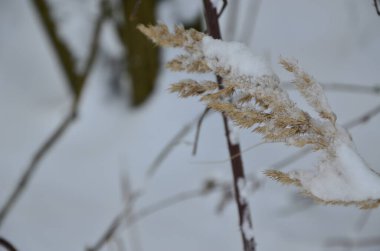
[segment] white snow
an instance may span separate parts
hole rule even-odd
[[[202,43],[202,49],[206,58],[209,67],[212,69],[222,68],[231,71],[231,75],[243,75],[249,77],[258,77],[266,75],[272,75],[273,73],[271,69],[268,65],[262,58],[255,56],[249,48],[243,44],[238,42],[225,42],[220,40],[214,39],[208,36],[204,36]]]
[[[242,228],[243,233],[246,238],[246,239],[250,239],[254,238],[254,233],[253,229],[250,225],[248,219],[245,219],[243,223]]]
[[[231,120],[228,120],[229,129],[229,138],[230,142],[234,145],[239,144],[239,138],[240,132],[240,128],[239,128],[233,124]]]
[[[317,168],[310,170],[294,171],[291,175],[292,178],[296,178],[300,180],[303,187],[317,197],[323,200],[330,201],[334,200],[345,201],[361,201],[379,199],[380,197],[380,176],[367,165],[363,159],[352,146],[350,146],[345,143],[342,143],[336,147],[336,156],[325,156],[325,158],[321,160]]]
[[[247,182],[245,179],[241,178],[239,178],[237,184],[238,190],[239,188],[240,199],[242,204],[245,204],[248,200],[247,201],[248,197]]]
[[[169,84],[180,79],[178,75],[162,71],[155,94],[145,106],[136,111],[125,109],[125,103],[112,101],[106,94],[105,82],[100,73],[93,75],[87,88],[79,119],[41,164],[28,189],[0,230],[0,234],[13,242],[19,250],[58,251],[82,251],[97,240],[123,206],[120,196],[120,169],[127,169],[134,186],[138,188],[145,177],[146,168],[171,137],[204,108],[197,100],[178,100],[175,95],[169,95],[166,90]],[[31,5],[26,1],[2,1],[0,11],[0,55],[0,113],[2,117],[0,125],[1,150],[0,167],[0,205],[4,201],[36,148],[56,126],[64,115],[67,107],[65,81],[49,44]],[[268,51],[276,61],[279,54],[294,56],[314,72],[318,80],[357,83],[376,83],[379,79],[380,49],[379,19],[369,1],[339,0],[335,1],[314,1],[311,6],[309,1],[265,1],[260,11],[252,45],[257,51]],[[327,238],[353,235],[358,238],[379,233],[380,215],[378,210],[372,211],[370,219],[358,236],[355,227],[363,212],[352,208],[334,207],[317,207],[299,212],[292,200],[292,192],[280,186],[268,184],[249,198],[257,243],[260,250],[296,250],[321,251]],[[179,204],[161,211],[137,225],[143,250],[179,250],[183,251],[240,250],[241,240],[235,205],[230,204],[221,215],[216,215],[214,209],[220,198],[215,194]],[[229,163],[214,165],[191,165],[191,146],[179,145],[169,157],[148,187],[140,202],[142,207],[179,191],[196,188],[204,178],[215,172],[221,172],[230,180],[231,174]],[[209,116],[203,123],[197,159],[219,159],[227,154],[222,124],[219,116]],[[379,103],[378,96],[337,93],[328,93],[340,121],[347,121]],[[367,161],[375,166],[380,160],[378,147],[380,140],[378,117],[352,131],[358,147]],[[247,173],[261,170],[292,153],[290,148],[268,145],[243,154]],[[181,7],[170,15],[162,16],[163,7],[159,12],[159,20],[172,24],[192,11],[202,1],[161,1],[168,6]],[[240,140],[243,149],[258,140],[257,136],[246,130],[241,132]],[[127,233],[123,231],[117,236],[127,245],[126,250],[131,250]],[[310,159],[306,158],[294,164],[295,167],[309,165]],[[242,13],[249,11],[246,6],[252,0],[240,1]],[[291,209],[292,217],[283,217],[283,209]],[[221,28],[227,27],[228,19],[223,14]],[[84,39],[71,33],[70,39]],[[362,250],[378,250],[378,246]],[[166,50],[163,57],[170,58]],[[193,140],[191,133],[186,139]],[[309,11],[316,8],[324,11]]]

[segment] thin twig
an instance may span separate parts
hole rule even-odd
[[[322,86],[324,90],[329,91],[350,92],[358,93],[371,94],[380,95],[380,85],[379,83],[371,85],[361,85],[357,84],[341,83],[320,83]],[[290,82],[287,82],[283,83],[284,88],[293,89],[296,87]]]
[[[174,148],[174,147],[180,143],[183,137],[187,135],[187,134],[191,129],[193,125],[193,123],[189,123],[187,124],[181,128],[181,130],[177,132],[174,136],[167,144],[157,156],[152,163],[148,169],[147,174],[148,177],[151,177],[157,170],[160,165],[163,161],[170,153]]]
[[[232,143],[229,136],[230,134],[230,130],[227,117],[222,113],[225,135],[227,140],[228,148],[231,159],[231,164],[233,176],[233,184],[234,190],[235,200],[238,210],[240,231],[244,249],[246,251],[255,251],[255,244],[254,237],[246,232],[252,228],[252,223],[249,205],[246,199],[241,196],[240,191],[238,184],[242,182],[245,183],[245,176],[243,162],[241,156],[235,158],[231,158],[240,152],[240,145]],[[209,35],[216,39],[221,39],[221,35],[220,30],[217,11],[213,5],[209,0],[203,0],[204,5],[207,28]],[[219,85],[219,89],[223,88],[222,82],[222,78],[217,76],[217,80]]]
[[[363,124],[367,122],[380,113],[380,105],[377,106],[354,119],[344,124],[344,127],[348,129],[354,128],[355,127],[361,124]]]
[[[41,146],[33,156],[28,166],[18,182],[15,189],[14,189],[4,205],[1,209],[0,214],[0,227],[4,220],[20,196],[27,186],[32,177],[36,170],[40,162],[46,154],[59,139],[60,139],[71,123],[76,117],[77,108],[76,103],[70,110],[69,114],[65,117],[63,121],[59,126],[53,133]]]
[[[201,128],[202,124],[203,121],[205,117],[210,110],[211,109],[207,107],[202,114],[199,119],[197,125],[196,129],[195,138],[193,146],[193,150],[192,152],[193,156],[195,156],[197,151],[197,149],[199,138]]]
[[[103,0],[102,2],[101,0],[101,12],[99,16],[97,18],[95,22],[94,28],[90,41],[90,48],[87,55],[85,64],[84,68],[82,72],[80,81],[81,81],[82,85],[85,83],[86,79],[90,74],[91,70],[93,66],[98,53],[99,43],[100,36],[102,31],[103,25],[107,19],[110,15],[110,6],[108,6],[107,0]]]
[[[3,247],[9,251],[17,251],[17,250],[14,245],[5,239],[1,237],[0,238],[0,246]]]
[[[264,144],[270,143],[272,142],[267,142],[263,141],[265,142],[261,142],[246,148],[242,150],[238,153],[228,158],[223,160],[207,161],[202,161],[192,162],[192,164],[220,164],[228,162],[234,159],[239,157],[240,156],[244,153],[255,148]]]
[[[378,1],[377,3],[378,0],[373,0],[377,15],[379,15],[380,17],[380,10],[378,5]]]
[[[76,73],[74,63],[73,65],[72,57],[64,42],[60,40],[55,29],[57,28],[56,24],[49,11],[48,6],[44,0],[34,0],[35,7],[41,18],[46,28],[51,41],[56,51],[67,78],[73,88],[73,100],[68,114],[57,128],[36,151],[26,169],[17,183],[15,188],[10,195],[3,206],[0,211],[0,226],[23,192],[26,188],[37,169],[40,162],[49,151],[59,140],[64,134],[77,116],[77,111],[81,96],[81,91],[90,73],[96,57],[98,49],[98,41],[100,36],[102,24],[104,23],[106,15],[107,14],[104,9],[98,18],[94,30],[88,55],[83,73]]]
[[[197,189],[181,192],[152,204],[138,211],[136,215],[132,216],[130,221],[127,224],[127,226],[130,226],[145,218],[165,209],[170,207],[181,203],[185,201],[199,197],[203,195],[205,195],[204,188],[200,188],[202,189]]]
[[[122,213],[118,214],[107,229],[102,236],[96,243],[96,244],[91,247],[87,248],[86,247],[86,251],[97,251],[101,249],[104,245],[106,243],[113,237],[115,233],[118,229],[120,225],[121,225],[125,218],[125,212],[123,211]]]
[[[167,208],[180,203],[200,196],[205,194],[203,187],[202,189],[198,189],[181,192],[152,204],[138,211],[135,215],[131,215],[129,207],[125,208],[122,212],[118,214],[107,229],[102,236],[96,243],[93,247],[85,249],[88,251],[97,251],[101,249],[108,241],[112,239],[116,232],[126,219],[129,219],[127,226],[131,226],[139,221],[160,211]]]
[[[203,118],[209,114],[204,111],[200,114],[194,119],[190,122],[184,125],[172,138],[159,153],[152,163],[148,169],[147,174],[148,177],[151,177],[157,170],[161,164],[173,150],[190,131],[194,126],[194,125],[198,123],[198,126],[201,120],[202,119],[200,118],[205,119]]]
[[[362,230],[366,224],[367,224],[369,219],[372,212],[373,211],[364,211],[363,214],[356,223],[355,226],[355,230],[358,232],[362,231]]]
[[[354,248],[354,247],[358,248],[362,248],[375,246],[379,246],[380,244],[380,236],[375,236],[377,237],[370,237],[359,239],[345,238],[347,237],[337,238],[332,238],[328,240],[327,240],[325,245],[328,247],[339,247]]]
[[[219,19],[224,12],[226,7],[227,7],[228,3],[228,1],[227,0],[223,0],[223,5],[220,11],[217,16]]]
[[[123,198],[127,207],[129,207],[128,212],[127,219],[128,221],[129,216],[134,214],[135,198],[140,194],[133,191],[132,184],[128,174],[127,170],[125,170],[121,181]],[[137,251],[138,251],[142,250],[139,236],[138,232],[137,225],[135,227],[130,229],[131,241],[131,246],[132,250]]]

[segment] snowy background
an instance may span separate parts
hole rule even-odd
[[[180,100],[167,92],[168,85],[186,76],[162,70],[155,93],[140,109],[127,108],[124,100],[113,97],[105,83],[107,73],[99,61],[88,82],[80,107],[80,117],[42,162],[29,187],[0,229],[0,234],[10,240],[21,250],[44,251],[84,250],[88,246],[93,245],[123,207],[122,177],[128,176],[134,189],[141,189],[143,194],[135,206],[136,210],[174,194],[201,187],[205,178],[212,177],[228,181],[231,177],[229,162],[214,164],[205,162],[227,159],[227,150],[220,116],[214,113],[203,122],[197,157],[191,156],[194,131],[190,132],[163,163],[153,178],[146,179],[147,168],[173,135],[203,111],[203,106],[195,99]],[[370,0],[319,0],[288,0],[284,1],[266,0],[259,4],[252,0],[241,0],[236,22],[231,24],[230,5],[221,20],[224,38],[248,43],[254,52],[269,59],[275,72],[283,79],[291,79],[277,63],[279,55],[297,58],[303,68],[324,83],[350,83],[370,85],[380,82],[380,21]],[[0,185],[0,205],[2,205],[36,149],[59,123],[68,111],[70,100],[63,75],[32,7],[28,1],[8,1],[0,2]],[[293,190],[266,179],[265,184],[249,198],[258,250],[349,250],[341,247],[328,247],[328,241],[336,237],[347,237],[353,240],[379,236],[380,215],[378,209],[368,212],[352,208],[315,205],[299,198]],[[216,193],[172,206],[140,221],[131,231],[119,231],[117,237],[122,240],[127,250],[242,250],[235,205],[230,203],[220,215],[215,210],[221,195]],[[97,4],[93,0],[70,1],[53,1],[59,8],[57,15],[61,19],[62,33],[80,58],[87,45],[90,27]],[[327,97],[341,124],[380,104],[378,95],[368,94],[329,92]],[[380,120],[379,116],[351,131],[360,153],[374,169],[379,170]],[[247,172],[261,176],[262,171],[295,151],[280,145],[269,144],[261,146],[243,154]],[[158,12],[159,20],[170,25],[197,15],[201,9],[201,1],[168,0],[162,1]],[[241,131],[241,141],[243,149],[258,143],[261,138],[246,131]],[[102,36],[102,46],[114,53],[119,50],[107,28]],[[285,169],[312,167],[314,158],[306,157]],[[176,51],[164,51],[162,62],[174,55]],[[360,250],[379,250],[380,245],[360,248]],[[112,243],[103,250],[116,250]],[[364,226],[359,226],[366,216],[368,220]],[[298,96],[294,94],[294,99],[302,103]]]

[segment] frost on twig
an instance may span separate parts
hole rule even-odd
[[[286,90],[281,86],[279,77],[270,69],[264,61],[254,55],[247,47],[240,43],[217,40],[194,30],[186,30],[178,25],[172,34],[166,25],[155,26],[139,26],[138,28],[155,43],[161,46],[182,48],[184,53],[168,63],[167,67],[174,71],[181,71],[202,73],[213,72],[223,79],[223,89],[218,88],[217,82],[208,81],[183,80],[173,84],[170,90],[177,93],[181,97],[197,96],[211,109],[223,113],[237,126],[250,129],[257,133],[261,134],[266,142],[282,142],[289,146],[302,147],[309,146],[314,150],[320,152],[321,156],[319,161],[314,168],[303,170],[295,170],[287,173],[274,170],[267,170],[266,175],[282,183],[294,185],[298,187],[306,194],[318,201],[327,204],[355,205],[361,208],[373,208],[380,205],[380,176],[368,166],[358,153],[349,133],[342,127],[336,124],[336,117],[329,105],[321,85],[300,67],[297,62],[282,57],[279,63],[288,71],[294,75],[292,83],[309,105],[317,112],[317,116],[312,116],[291,100]]]

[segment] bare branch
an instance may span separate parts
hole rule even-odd
[[[17,251],[17,250],[12,243],[11,243],[5,239],[1,237],[0,238],[0,246],[3,247],[9,251]]]
[[[178,193],[165,199],[163,199],[144,208],[139,211],[134,215],[130,215],[130,208],[128,207],[118,214],[107,229],[102,236],[96,243],[93,247],[85,249],[88,251],[97,251],[101,249],[106,243],[112,239],[116,232],[126,219],[131,220],[127,224],[127,226],[131,226],[141,220],[162,210],[174,205],[178,204],[182,202],[205,194],[204,188],[202,188]]]
[[[380,10],[378,5],[378,1],[377,3],[378,0],[373,0],[377,15],[380,16]]]
[[[355,225],[355,230],[359,232],[363,229],[366,224],[367,224],[371,214],[374,211],[364,211],[362,216],[359,219]]]
[[[101,12],[99,16],[97,18],[95,22],[94,28],[90,41],[89,50],[86,59],[85,65],[83,70],[81,74],[78,75],[80,75],[80,79],[81,85],[83,85],[90,74],[92,68],[95,62],[96,57],[98,53],[100,35],[101,35],[103,25],[107,19],[110,15],[110,7],[107,2],[106,0],[102,0],[100,4],[101,4]]]
[[[40,162],[49,151],[59,140],[64,134],[77,116],[77,110],[81,96],[81,91],[90,73],[96,57],[98,49],[98,43],[101,32],[101,28],[106,18],[105,2],[102,2],[102,11],[96,22],[96,23],[92,37],[90,49],[87,58],[84,70],[82,74],[74,72],[75,66],[70,52],[64,42],[58,37],[56,24],[49,11],[48,6],[44,0],[34,0],[35,6],[47,30],[50,39],[55,49],[70,85],[73,89],[73,100],[68,114],[57,128],[36,151],[26,169],[17,183],[16,186],[0,211],[0,227],[16,202],[26,188],[37,169]]]
[[[361,124],[363,124],[367,122],[380,113],[380,105],[379,105],[368,111],[356,118],[344,124],[344,127],[348,129],[354,128],[355,127]]]
[[[196,155],[197,149],[199,138],[201,128],[202,124],[203,121],[210,109],[210,108],[207,107],[202,114],[199,119],[197,124],[195,138],[193,146],[193,149],[192,154],[195,155]]]
[[[263,141],[265,142],[261,142],[246,148],[232,156],[231,156],[228,158],[223,160],[207,161],[191,162],[194,164],[220,164],[228,162],[233,160],[234,159],[239,157],[244,153],[257,147],[267,143],[271,143],[272,142],[267,142]]]
[[[347,84],[349,83],[320,83],[322,86],[324,90],[329,91],[352,92],[356,93],[371,94],[380,95],[380,83],[375,84],[371,85]],[[289,82],[285,82],[284,84],[283,82],[284,87],[289,89],[293,89],[295,88],[293,84]]]
[[[184,136],[188,135],[187,134],[191,129],[193,125],[193,122],[186,124],[181,130],[177,132],[174,136],[167,144],[157,156],[152,163],[148,169],[147,174],[147,176],[151,177],[157,170],[160,165],[167,156],[169,155],[176,145],[178,145]]]
[[[220,18],[220,16],[224,13],[226,6],[227,8],[228,1],[227,0],[223,0],[223,5],[219,13],[218,13],[217,17]]]
[[[40,162],[46,154],[62,136],[69,127],[71,123],[76,117],[77,105],[76,101],[71,109],[69,113],[58,127],[53,133],[41,146],[34,155],[28,166],[20,179],[17,183],[16,187],[6,201],[0,212],[0,227],[4,220],[20,196],[27,186],[32,177],[36,170]]]
[[[326,246],[329,247],[334,247],[359,248],[371,247],[380,245],[380,237],[378,236],[376,237],[370,237],[359,239],[355,239],[343,237],[339,238],[332,238],[326,241]]]

